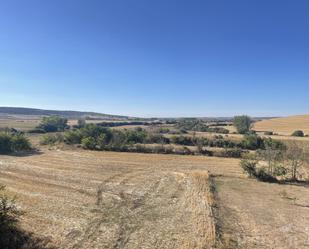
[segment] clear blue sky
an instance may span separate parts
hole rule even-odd
[[[2,0],[0,6],[0,106],[18,106],[57,109],[86,110],[138,116],[227,116],[243,113],[262,116],[283,115],[309,113],[309,0],[185,0],[43,0]]]

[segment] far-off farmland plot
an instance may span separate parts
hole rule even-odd
[[[305,134],[309,134],[309,115],[301,115],[297,116],[293,116],[281,118],[277,118],[265,120],[260,121],[254,124],[254,129],[258,131],[271,131],[279,134],[280,135],[290,135],[296,130],[302,130]]]
[[[1,114],[0,115],[0,129],[3,128],[10,127],[8,128],[13,128],[24,131],[27,131],[36,127],[40,122],[41,118],[37,116],[30,116],[32,117],[21,115],[9,116]]]
[[[22,157],[0,156],[0,181],[5,184],[10,195],[16,195],[18,204],[25,212],[22,221],[22,227],[38,236],[49,238],[52,244],[60,248],[202,248],[284,248],[308,248],[309,244],[309,188],[305,186],[285,185],[262,183],[246,177],[239,168],[239,160],[210,157],[104,152],[96,152],[72,150],[43,150],[41,154]]]

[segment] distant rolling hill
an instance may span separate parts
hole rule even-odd
[[[309,115],[296,115],[298,116],[293,116],[263,120],[255,123],[253,128],[257,131],[272,131],[281,135],[290,135],[296,130],[300,130],[304,131],[305,134],[309,134]]]
[[[93,112],[72,111],[52,110],[47,110],[31,108],[15,107],[0,107],[0,115],[16,115],[37,116],[49,116],[56,115],[71,119],[84,118],[86,117],[94,119],[129,119],[129,117],[128,116],[124,116],[105,114]]]

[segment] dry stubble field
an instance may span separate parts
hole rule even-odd
[[[272,131],[279,134],[280,135],[284,135],[288,136],[292,134],[295,130],[300,130],[304,131],[305,134],[309,134],[309,115],[298,115],[296,116],[292,116],[280,118],[277,118],[265,120],[260,121],[254,124],[254,129],[258,131]]]
[[[43,150],[41,154],[22,157],[0,156],[0,182],[6,185],[10,194],[18,196],[17,202],[26,213],[22,220],[22,227],[40,236],[51,238],[52,243],[60,248],[176,248],[210,248],[220,236],[222,243],[221,248],[309,248],[309,188],[301,186],[282,185],[263,183],[247,178],[243,175],[236,159],[211,158],[207,157],[106,152],[94,152],[79,150]],[[212,194],[212,184],[217,190]]]

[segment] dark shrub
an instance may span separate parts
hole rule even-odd
[[[280,165],[280,166],[275,167],[273,174],[276,176],[285,176],[288,172],[288,171],[284,166]]]
[[[160,134],[148,134],[147,138],[145,139],[146,141],[144,142],[151,143],[165,144],[169,144],[170,142],[170,140],[162,135]]]
[[[245,135],[243,140],[241,144],[243,149],[254,150],[259,149],[263,149],[264,147],[264,143],[262,138],[254,134],[249,134],[251,135]]]
[[[11,141],[12,135],[9,134],[4,132],[1,132],[0,135],[0,153],[8,153],[12,152],[12,139]]]
[[[109,146],[111,149],[115,149],[119,148],[121,150],[126,150],[127,148],[126,138],[126,134],[121,131],[117,130],[113,130],[112,135],[112,136],[109,142]]]
[[[87,124],[84,128],[80,129],[81,133],[83,137],[83,138],[88,137],[98,138],[101,134],[105,134],[107,140],[111,139],[112,135],[112,133],[110,129],[105,127],[103,127],[93,124]]]
[[[194,144],[194,142],[193,142],[191,137],[185,136],[174,136],[170,138],[171,143],[182,145],[191,146],[195,145]]]
[[[179,128],[180,130],[187,131],[199,131],[203,132],[207,131],[208,127],[209,126],[205,125],[203,121],[195,119],[183,119],[185,120],[178,121],[177,125],[176,123],[176,128]]]
[[[202,120],[192,119],[186,119],[178,122],[176,125],[177,128],[181,129],[181,131],[190,131],[209,132],[220,133],[224,134],[228,134],[229,132],[230,131],[222,127],[210,127],[205,124]]]
[[[213,156],[213,152],[206,149],[202,149],[204,148],[201,149],[197,152],[202,155],[209,156]]]
[[[250,160],[246,159],[242,159],[244,160],[241,160],[240,165],[244,172],[248,174],[251,177],[256,175],[256,169],[257,161]]]
[[[271,131],[266,131],[265,130],[264,135],[273,135],[275,134]]]
[[[162,127],[161,126],[158,130],[158,133],[165,134],[166,134],[170,132],[170,129]]]
[[[236,158],[241,158],[244,152],[241,149],[235,148],[231,149],[225,149],[222,151],[216,151],[212,154],[215,156],[221,157]]]
[[[91,137],[86,137],[82,139],[81,142],[82,146],[84,149],[95,150],[96,148],[97,143],[96,142],[95,138]]]
[[[34,129],[32,129],[26,132],[36,134],[43,134],[47,132],[43,129],[37,128]]]
[[[304,132],[300,130],[297,130],[293,132],[292,135],[292,136],[299,137],[304,137]]]
[[[271,175],[266,172],[268,171],[264,168],[261,168],[256,171],[255,176],[258,180],[265,182],[277,182],[277,179]]]
[[[264,145],[265,149],[267,148],[271,148],[273,150],[285,151],[286,149],[286,145],[282,142],[278,140],[270,138],[265,138],[264,141]]]
[[[124,121],[117,121],[115,122],[101,122],[96,124],[103,127],[116,127],[123,126],[142,125],[147,126],[156,125],[160,125],[163,123],[158,121],[153,122],[135,121],[128,121],[130,122]],[[140,126],[139,128],[141,128]]]
[[[15,152],[26,151],[30,151],[32,149],[30,144],[29,139],[22,135],[18,134],[19,135],[13,135],[11,139],[11,150]]]
[[[51,116],[49,117],[43,117],[43,118],[40,124],[37,128],[40,129],[44,130],[46,132],[51,132],[64,131],[67,127],[68,129],[67,120],[67,119],[57,116]]]
[[[43,145],[55,145],[56,143],[60,143],[64,141],[64,139],[63,135],[59,134],[55,134],[51,135],[44,135],[41,139],[40,144]]]
[[[0,153],[7,154],[7,153],[16,152],[28,151],[32,149],[29,141],[22,133],[10,134],[12,133],[2,132],[0,134]]]
[[[66,132],[65,131],[64,138],[65,142],[69,144],[80,144],[82,139],[82,134],[80,130],[71,130]]]
[[[217,139],[223,139],[225,138],[221,135],[215,135],[214,138]]]
[[[242,147],[239,144],[230,140],[226,140],[222,137],[223,138],[218,137],[220,138],[211,139],[205,138],[200,138],[198,139],[203,141],[202,142],[203,146],[215,147],[222,148],[233,148]]]
[[[127,143],[135,144],[136,143],[144,143],[146,139],[147,135],[147,132],[144,130],[140,128],[136,128],[135,130],[127,130],[126,133],[126,137]]]

